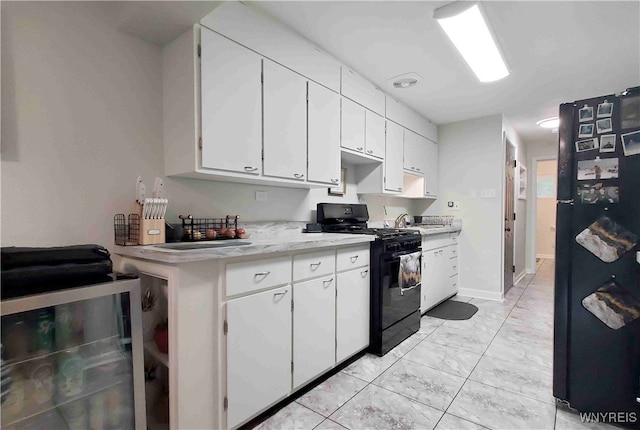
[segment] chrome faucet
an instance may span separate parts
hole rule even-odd
[[[397,217],[394,224],[395,228],[401,228],[406,226],[406,223],[408,220],[409,215],[407,213],[403,213]]]

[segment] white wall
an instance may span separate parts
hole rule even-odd
[[[111,247],[113,243],[113,214],[120,212],[128,213],[135,198],[135,180],[141,174],[149,190],[152,186],[154,176],[163,176],[161,50],[157,47],[118,31],[109,16],[104,14],[98,2],[2,2],[2,161],[1,166],[2,246],[53,246],[84,243],[96,243]],[[316,202],[358,202],[353,175],[347,175],[347,195],[343,197],[328,196],[326,188],[307,190],[234,184],[199,180],[164,178],[170,204],[167,220],[178,223],[177,214],[213,217],[239,213],[241,221],[283,220],[308,222],[314,220]],[[268,202],[255,202],[255,190],[268,190]]]
[[[535,243],[536,253],[536,257],[545,258],[554,258],[555,254],[556,209],[555,192],[553,196],[545,197],[540,197],[534,196],[536,199],[536,237]],[[552,178],[555,184],[557,176],[557,160],[541,160],[537,162],[536,174],[537,178]]]
[[[426,214],[433,215],[451,214],[462,219],[463,227],[459,242],[460,270],[459,275],[460,293],[497,300],[501,298],[502,278],[502,223],[503,219],[502,206],[503,166],[504,162],[502,133],[503,121],[502,114],[439,126],[439,199],[426,210]],[[460,211],[449,211],[446,206],[446,201],[459,201]],[[495,198],[480,198],[481,189],[495,190]]]

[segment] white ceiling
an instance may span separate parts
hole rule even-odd
[[[560,103],[619,92],[626,88],[640,85],[640,1],[484,1],[483,6],[490,26],[506,58],[511,74],[503,80],[491,83],[480,83],[432,17],[433,10],[449,1],[262,1],[245,3],[262,9],[348,65],[435,123],[439,124],[503,113],[526,144],[555,143],[558,136],[536,126],[535,121],[556,115]],[[175,1],[109,2],[111,15],[122,30],[159,45],[164,45],[216,7],[220,2]],[[404,90],[393,89],[387,82],[389,78],[412,71],[424,78],[418,86]]]

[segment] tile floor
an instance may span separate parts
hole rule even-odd
[[[607,425],[582,424],[577,414],[556,407],[552,392],[553,306],[553,260],[538,261],[536,275],[528,275],[508,292],[503,303],[460,297],[454,299],[474,303],[480,309],[471,319],[464,321],[446,321],[429,317],[422,317],[420,331],[383,357],[368,354],[286,406],[255,428],[260,430],[271,429],[437,429],[614,429]]]

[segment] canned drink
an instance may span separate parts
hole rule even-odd
[[[52,362],[48,359],[44,359],[36,361],[31,369],[30,374],[30,379],[34,387],[35,395],[35,401],[38,405],[42,405],[50,401],[53,396],[53,381],[55,372]]]
[[[68,304],[57,305],[55,309],[55,339],[58,349],[63,349],[72,346],[73,336],[73,328],[72,324],[73,320],[73,314],[71,306]]]
[[[83,392],[84,386],[84,375],[85,359],[80,353],[79,348],[72,348],[61,353],[59,359],[59,365],[57,387],[57,391],[62,400],[79,395]]]
[[[89,425],[90,430],[103,430],[105,426],[106,404],[105,393],[98,393],[92,397],[89,401],[90,406]]]
[[[122,424],[123,403],[123,398],[122,389],[119,385],[115,385],[108,389],[106,393],[106,407],[108,415],[108,423],[111,428],[116,428]]]
[[[46,308],[38,310],[36,321],[36,338],[35,351],[38,353],[46,353],[51,352],[54,348],[54,341],[55,319],[53,312],[51,308]]]
[[[80,400],[69,404],[62,407],[62,412],[63,418],[66,422],[69,430],[84,430],[87,428],[86,425],[87,415],[84,401]]]

